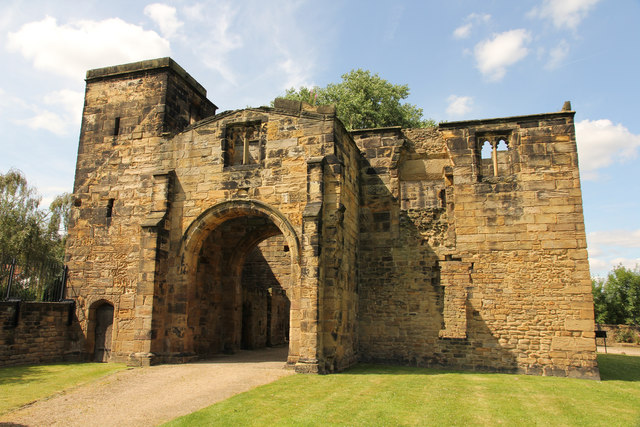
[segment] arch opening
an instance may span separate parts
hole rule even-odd
[[[195,230],[184,243],[184,270],[188,275],[187,326],[193,333],[193,351],[201,358],[223,353],[232,353],[242,349],[250,350],[268,347],[288,347],[290,364],[295,358],[297,343],[295,330],[300,328],[292,320],[291,310],[295,299],[295,284],[299,277],[298,252],[298,243],[292,228],[277,215],[263,209],[239,209],[237,205],[228,209],[211,208],[216,214],[205,215],[187,231]]]

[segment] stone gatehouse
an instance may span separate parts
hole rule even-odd
[[[276,345],[289,345],[288,363],[300,372],[327,373],[342,370],[359,361],[597,378],[593,311],[573,119],[569,103],[559,112],[504,118],[445,123],[430,129],[385,128],[347,131],[332,108],[279,99],[271,106],[217,113],[204,88],[171,59],[165,58],[88,71],[74,190],[75,198],[66,256],[70,271],[67,296],[75,299],[85,357],[139,364],[182,362],[226,352]]]

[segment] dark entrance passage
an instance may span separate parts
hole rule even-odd
[[[252,250],[244,263],[241,281],[243,308],[241,349],[255,349],[267,346],[276,346],[288,343],[290,302],[283,285],[289,283],[290,267],[287,249],[282,236],[274,236],[263,241]]]
[[[290,308],[291,256],[284,235],[267,216],[246,215],[227,220],[214,229],[204,241],[199,254],[195,290],[197,317],[190,316],[190,320],[199,320],[194,326],[194,347],[198,355],[205,357],[220,353],[232,353],[242,349],[256,349],[272,346],[286,345],[289,340]]]
[[[97,362],[108,362],[111,354],[112,331],[114,312],[114,308],[111,304],[105,303],[96,308],[95,340],[94,355],[93,360]]]

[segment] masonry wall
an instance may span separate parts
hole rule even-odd
[[[443,293],[439,274],[437,249],[443,246],[448,222],[438,198],[439,190],[443,186],[442,165],[435,177],[426,175],[423,157],[446,152],[441,141],[425,138],[436,143],[418,147],[408,146],[402,131],[398,127],[389,129],[357,131],[352,133],[364,156],[360,173],[362,204],[360,223],[360,245],[359,260],[360,282],[358,287],[359,305],[358,327],[359,339],[359,356],[361,361],[426,365],[448,362],[447,354],[439,354],[440,341],[438,335],[443,323]],[[401,167],[402,163],[408,163],[413,170]]]
[[[357,360],[597,378],[592,307],[572,111],[502,119],[449,123],[434,129],[389,128],[346,132],[332,107],[314,107],[296,101],[276,100],[273,108],[253,108],[216,114],[203,89],[172,61],[165,59],[89,71],[75,189],[75,200],[68,243],[69,295],[77,301],[77,315],[85,337],[84,352],[92,353],[92,317],[96,307],[106,301],[115,306],[112,359],[142,365],[158,362],[178,362],[286,339],[281,317],[273,321],[273,304],[283,310],[289,302],[289,362],[300,372],[331,372],[346,368]],[[481,146],[496,147],[490,158],[482,158]],[[275,281],[280,282],[279,297],[267,296]],[[276,322],[276,335],[264,334]]]
[[[321,256],[321,265],[320,290],[321,294],[319,332],[321,336],[323,371],[327,373],[343,370],[357,362],[357,317],[358,309],[357,286],[359,278],[357,262],[359,247],[359,204],[360,194],[358,182],[360,159],[359,150],[340,122],[335,122],[335,154],[325,158],[323,169],[324,199],[322,209]]]
[[[307,159],[321,156],[332,151],[333,120],[314,111],[298,110],[276,109],[253,109],[223,114],[210,121],[206,120],[174,138],[168,146],[174,156],[170,167],[174,170],[176,191],[169,196],[170,202],[166,218],[169,228],[168,247],[174,254],[181,249],[185,232],[207,209],[229,201],[259,201],[284,217],[302,243],[318,240],[314,235],[304,240],[303,213],[308,203],[307,189],[309,184]],[[196,261],[191,259],[193,253],[179,253],[170,258],[167,279],[171,286],[157,286],[156,291],[158,305],[153,309],[164,326],[160,326],[152,333],[158,338],[153,344],[156,354],[169,354],[188,350],[191,332],[185,312],[193,301],[189,295],[200,285],[188,276]],[[298,281],[305,281],[291,271],[291,276],[297,285],[286,290],[292,309],[290,336],[290,353],[299,355],[301,345],[310,348],[303,335],[317,336],[317,330],[302,331],[303,319],[318,311],[304,305],[313,303],[305,296],[314,290],[317,296],[317,277],[311,277],[304,287]],[[238,156],[229,156],[230,130],[244,126],[256,128],[250,132],[256,137],[248,164],[241,163]],[[290,251],[288,255],[290,268],[300,269],[299,259],[291,260],[293,252],[300,253],[296,243],[288,241]],[[216,229],[224,224],[212,223],[206,227]],[[230,244],[222,239],[220,245]]]
[[[362,170],[365,203],[360,264],[361,271],[359,336],[361,359],[431,366],[435,365],[562,376],[597,378],[592,305],[572,112],[518,118],[444,124],[436,131],[405,131],[406,142],[392,130],[354,134],[369,163]],[[498,158],[498,175],[480,158],[480,144],[488,138],[506,139],[510,148]],[[375,176],[385,168],[389,168],[389,176]],[[382,252],[366,251],[367,247],[382,248]]]
[[[9,366],[80,360],[80,350],[79,345],[81,333],[76,322],[72,303],[0,302],[0,366]]]
[[[321,221],[311,221],[306,229],[303,212],[311,201],[308,160],[334,154],[334,109],[303,107],[300,103],[226,113],[206,118],[215,110],[194,81],[174,64],[156,64],[152,62],[89,71],[83,129],[80,143],[73,223],[66,254],[70,268],[69,295],[78,302],[78,316],[86,336],[86,353],[92,352],[92,313],[100,303],[109,302],[114,308],[112,360],[144,365],[156,361],[181,361],[223,350],[227,341],[233,351],[239,344],[238,339],[204,342],[203,337],[219,326],[202,324],[214,319],[200,316],[215,300],[205,296],[200,251],[218,245],[224,255],[212,275],[223,286],[219,292],[233,295],[230,307],[236,307],[242,264],[249,250],[263,238],[270,237],[269,224],[226,241],[221,227],[237,216],[269,221],[272,227],[288,228],[285,237],[290,248],[289,274],[297,285],[285,291],[292,307],[290,334],[290,364],[303,357],[310,370],[318,370],[319,332],[317,328],[319,264],[317,260]],[[244,203],[247,209],[230,210],[206,220],[191,241],[185,242],[185,233],[213,208],[228,202]],[[323,191],[314,191],[314,198],[322,205]],[[238,322],[238,313],[221,322]],[[316,255],[299,257],[305,248]],[[248,143],[246,154],[241,147],[245,137]],[[108,130],[116,122],[120,132]],[[260,205],[255,211],[253,201]]]
[[[112,352],[114,361],[125,361],[131,353],[148,351],[148,334],[139,332],[150,327],[151,320],[150,309],[153,292],[141,286],[139,264],[150,249],[141,225],[155,202],[153,188],[163,176],[153,176],[162,170],[167,155],[162,148],[165,134],[176,132],[190,123],[191,118],[213,114],[216,108],[206,97],[205,90],[169,58],[106,68],[88,72],[74,189],[75,199],[66,251],[66,261],[70,270],[67,295],[76,300],[77,316],[86,338],[84,351],[88,356],[93,350],[91,319],[96,306],[107,300],[115,308]]]

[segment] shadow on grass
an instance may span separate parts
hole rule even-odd
[[[496,372],[483,370],[473,371],[450,370],[435,368],[422,368],[402,366],[361,363],[343,372],[346,375],[431,375],[454,374],[499,374],[502,372]],[[633,356],[608,354],[608,355],[598,354],[597,358],[602,381],[640,381],[640,356]]]
[[[601,376],[601,380],[606,381],[640,381],[640,356],[633,356],[610,354],[599,354],[597,358]]]
[[[429,368],[405,366],[389,364],[359,363],[358,364],[344,371],[340,374],[353,375],[431,375],[454,374],[479,374],[498,373],[500,372],[478,371],[468,371],[439,368]]]
[[[16,366],[0,368],[0,385],[9,384],[19,382],[32,382],[50,374],[44,367],[48,365],[28,365],[24,366]],[[54,363],[57,365],[63,363]]]

